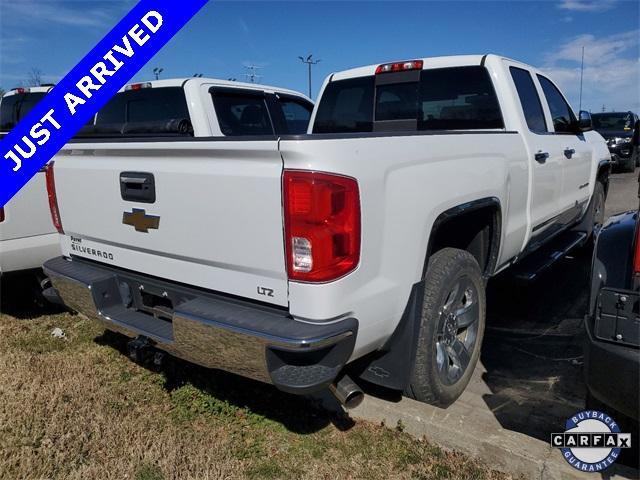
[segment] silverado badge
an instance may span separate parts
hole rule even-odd
[[[122,224],[133,226],[137,232],[148,233],[149,229],[159,229],[160,216],[147,215],[145,209],[137,209],[133,208],[131,213],[127,212],[123,212],[123,217]]]

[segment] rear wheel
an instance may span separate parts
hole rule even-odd
[[[469,382],[478,360],[485,326],[485,290],[481,270],[476,260],[469,252],[451,248],[445,248],[435,254],[430,258],[425,280],[425,289],[416,354],[409,385],[405,393],[416,400],[443,407],[450,405],[461,395]]]

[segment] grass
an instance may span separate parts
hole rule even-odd
[[[269,386],[171,359],[160,373],[133,363],[124,355],[125,339],[113,334],[106,334],[96,325],[80,316],[50,311],[33,311],[25,319],[14,316],[18,309],[7,308],[4,301],[0,315],[0,479],[123,479],[146,480],[243,478],[254,479],[390,479],[468,479],[494,479],[506,477],[462,455],[444,451],[424,441],[417,441],[402,432],[401,424],[393,430],[328,414],[309,400],[281,393]],[[49,332],[58,326],[66,333],[66,339],[54,339]]]

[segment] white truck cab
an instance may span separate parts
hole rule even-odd
[[[53,225],[49,211],[44,170],[36,174],[4,208],[0,208],[0,275],[12,272],[40,269],[45,261],[60,254],[59,237]],[[48,85],[40,87],[16,88],[5,93],[0,100],[0,138],[7,134],[53,87]]]
[[[53,216],[61,221],[63,256],[44,265],[58,294],[71,307],[135,339],[132,351],[162,350],[194,362],[268,382],[289,393],[307,393],[332,385],[340,400],[351,405],[361,394],[349,377],[358,377],[443,407],[455,401],[467,385],[479,357],[485,322],[485,281],[508,266],[520,279],[531,280],[569,249],[586,242],[602,223],[610,160],[605,141],[593,129],[587,112],[576,115],[551,79],[533,67],[495,55],[427,58],[379,64],[332,74],[325,81],[306,134],[295,134],[288,120],[303,117],[280,106],[282,101],[309,102],[297,93],[197,79],[174,85],[181,100],[168,119],[140,114],[135,123],[120,116],[114,124],[65,146],[51,167]],[[129,87],[113,103],[140,87]]]

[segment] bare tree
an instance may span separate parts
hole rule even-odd
[[[33,87],[42,85],[42,71],[39,69],[34,67],[27,73],[26,86]]]

